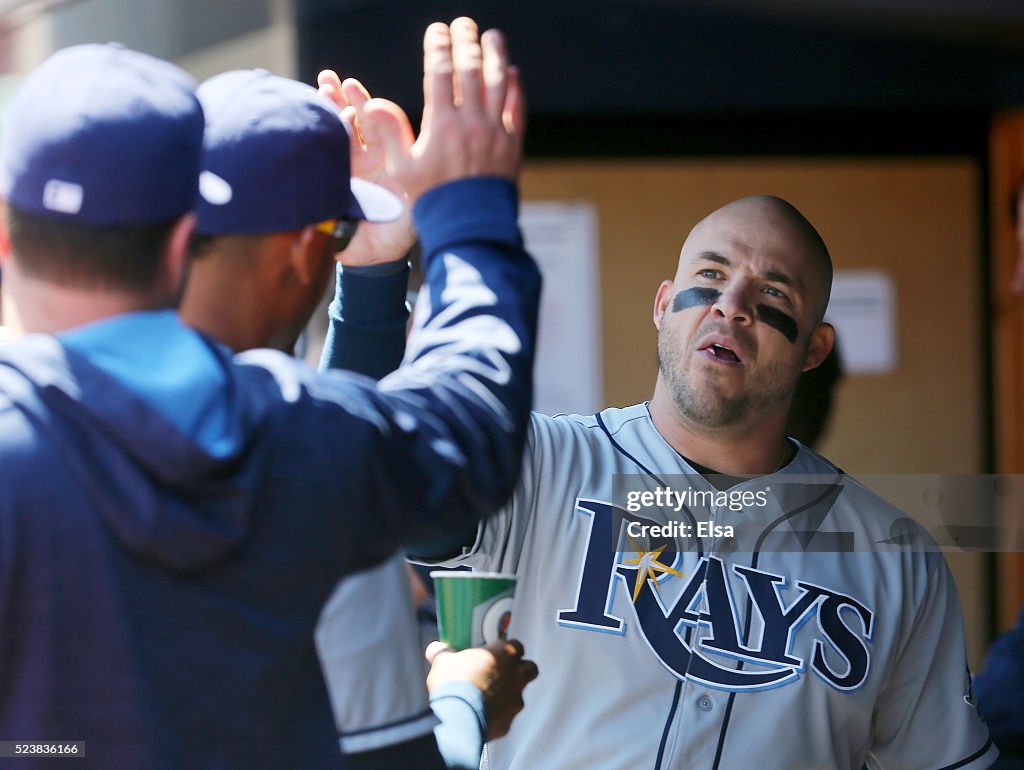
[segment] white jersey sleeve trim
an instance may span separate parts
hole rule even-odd
[[[961,761],[941,768],[938,770],[982,770],[991,766],[999,756],[999,752],[990,737],[985,745],[977,752]]]
[[[339,742],[342,752],[346,754],[354,754],[378,749],[412,740],[432,732],[434,728],[440,722],[429,708],[426,712],[395,723],[381,725],[339,736]]]
[[[367,751],[428,734],[438,722],[430,709],[425,679],[425,668],[405,560],[399,553],[375,567],[343,578],[322,610],[314,637],[343,750],[349,753]]]

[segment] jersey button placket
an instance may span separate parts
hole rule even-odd
[[[706,693],[704,693],[696,700],[696,705],[699,710],[705,712],[710,712],[714,707],[714,703],[710,696]]]
[[[707,539],[708,543],[707,554],[709,556],[714,555],[719,549],[718,539],[713,535],[714,527],[718,522],[719,507],[713,504],[708,509],[709,518],[708,519],[708,524],[713,533]]]

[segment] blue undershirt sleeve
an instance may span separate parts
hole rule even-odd
[[[329,325],[319,369],[348,369],[378,379],[395,370],[401,362],[405,348],[407,325],[409,314],[406,299],[409,271],[408,262],[404,259],[395,262],[357,267],[336,266],[336,295],[329,308]]]

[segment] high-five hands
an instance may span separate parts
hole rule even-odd
[[[480,37],[474,20],[462,16],[450,24],[431,23],[424,36],[424,109],[419,137],[415,138],[408,116],[395,102],[371,96],[359,81],[350,78],[342,82],[334,71],[324,70],[318,77],[320,92],[337,104],[350,128],[353,175],[373,181],[401,195],[411,204],[427,189],[455,179],[473,176],[497,176],[516,180],[519,172],[525,128],[525,101],[517,70],[509,65],[503,36],[496,30],[488,30]],[[337,257],[345,265],[369,264],[397,260],[405,255],[415,239],[408,210],[400,221],[389,223],[362,223],[351,245]]]
[[[516,179],[519,170],[525,124],[525,103],[517,72],[509,67],[504,39],[498,30],[488,30],[480,39],[475,21],[461,16],[449,25],[434,22],[426,31],[424,39],[424,111],[420,134],[401,168],[401,175],[408,194],[414,198],[430,187],[461,177],[488,175]]]
[[[401,146],[412,141],[408,118],[398,105],[385,99],[372,99],[366,88],[356,79],[348,78],[342,82],[334,71],[324,70],[318,74],[319,92],[335,104],[348,128],[350,139],[351,174],[384,187],[403,199],[405,205],[402,216],[396,221],[381,223],[361,222],[354,237],[345,250],[336,254],[336,259],[345,266],[369,265],[396,261],[406,256],[416,240],[409,203],[402,185],[392,175],[386,148]],[[372,103],[376,106],[368,114],[366,106]]]

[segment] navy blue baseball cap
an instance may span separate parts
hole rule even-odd
[[[102,45],[90,44],[66,48],[52,55],[26,78],[9,106],[0,143],[0,195],[14,207],[35,215],[96,225],[152,224],[171,221],[193,209],[197,195],[204,120],[192,77],[172,64],[115,44]]]
[[[220,74],[203,83],[196,92],[207,116],[196,231],[208,235],[285,232],[337,218],[391,221],[399,217],[404,206],[399,198],[382,187],[350,176],[349,133],[335,105],[308,85],[259,70],[238,70]]]

